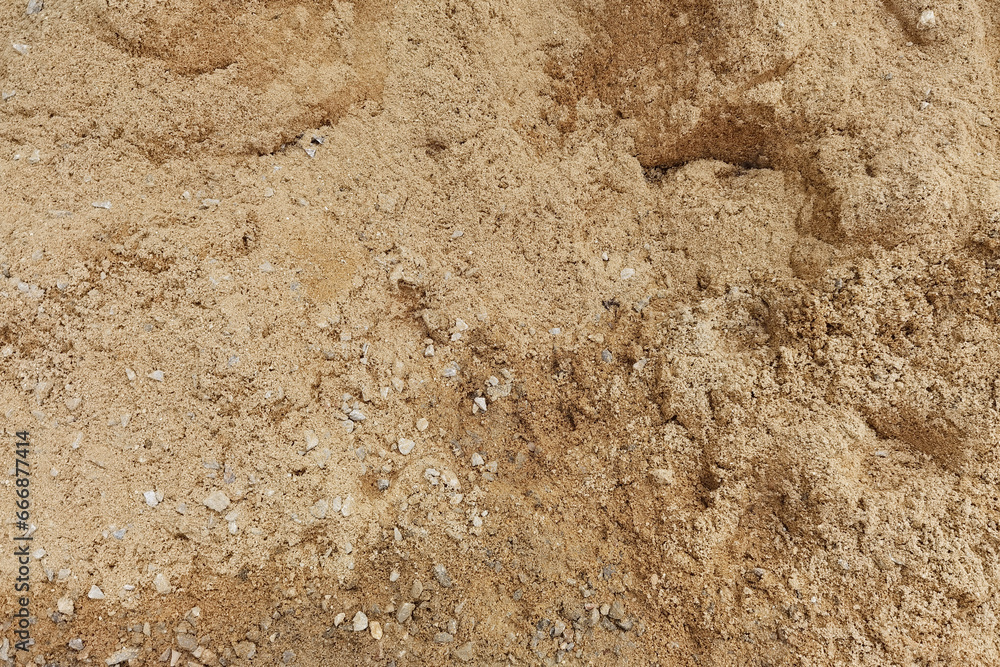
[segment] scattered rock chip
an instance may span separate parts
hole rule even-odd
[[[412,452],[415,446],[415,442],[411,440],[404,438],[400,438],[398,441],[398,449],[400,454],[407,455]]]
[[[207,507],[217,512],[221,512],[230,506],[230,500],[224,492],[216,490],[203,500],[203,504]]]
[[[435,577],[440,585],[445,588],[450,588],[453,586],[453,582],[444,565],[440,564],[436,564],[433,569]]]
[[[146,503],[149,507],[155,508],[159,503],[155,490],[151,490],[144,492],[143,496]]]
[[[117,651],[105,660],[107,666],[117,665],[121,663],[136,659],[139,654],[139,649],[136,647],[130,647]]]
[[[58,612],[67,616],[73,616],[75,609],[75,605],[73,600],[68,597],[63,597],[58,600],[57,605]]]
[[[329,508],[328,500],[322,499],[314,503],[310,508],[310,512],[316,519],[325,519]]]
[[[105,595],[101,589],[97,585],[93,585],[88,593],[88,598],[93,599],[104,599]]]
[[[396,619],[399,624],[405,624],[410,619],[415,606],[412,602],[405,602],[398,608],[396,615]]]
[[[164,381],[164,372],[161,370],[155,370],[149,373],[147,377],[155,381],[160,382]]]
[[[82,639],[78,638],[73,638],[68,644],[69,648],[78,651],[83,650],[84,646]]]
[[[369,629],[372,637],[376,641],[381,639],[383,635],[381,624],[377,621],[371,621],[369,625]]]
[[[352,622],[353,624],[353,632],[361,632],[368,628],[369,622],[366,614],[362,611],[358,611],[353,618]]]
[[[233,648],[238,657],[245,660],[252,658],[256,655],[257,647],[252,641],[240,641],[235,644]]]
[[[471,662],[475,656],[473,643],[470,641],[454,649],[453,654],[459,660],[466,663]]]
[[[454,636],[446,632],[438,632],[434,638],[434,642],[439,644],[450,643],[454,641]]]
[[[171,592],[171,587],[169,579],[162,573],[158,573],[154,578],[153,583],[158,594],[165,595]]]
[[[28,15],[33,15],[41,12],[44,7],[43,0],[30,0],[27,4],[26,13]]]
[[[177,644],[180,649],[186,651],[194,651],[198,646],[197,638],[193,635],[186,633],[179,633],[176,637]]]

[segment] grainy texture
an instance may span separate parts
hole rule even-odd
[[[185,664],[547,664],[774,665],[997,664],[1000,356],[1000,185],[996,162],[998,7],[988,2],[629,1],[246,2],[53,0],[0,6],[0,269],[0,416],[8,445],[16,429],[31,429],[34,647],[22,658],[73,661]],[[4,476],[0,504],[14,504],[13,477]],[[2,582],[14,580],[16,560],[0,557]],[[3,583],[3,609],[15,609],[12,588]]]

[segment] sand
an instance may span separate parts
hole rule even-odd
[[[3,4],[0,52],[0,380],[6,556],[0,558],[0,661],[6,664],[331,665],[887,665],[998,664],[1000,478],[1000,178],[997,171],[997,18],[991,3],[725,1],[365,1],[49,0]],[[30,600],[17,591],[17,432],[30,435]],[[21,607],[33,644],[17,651]]]

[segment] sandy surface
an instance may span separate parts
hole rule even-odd
[[[30,15],[21,0],[0,7],[0,422],[4,429],[2,604],[0,659],[8,664],[259,665],[916,665],[999,664],[1000,181],[997,162],[997,6],[980,0],[800,2],[796,0],[360,1],[50,0]],[[30,651],[17,651],[17,556],[15,432],[30,432]]]

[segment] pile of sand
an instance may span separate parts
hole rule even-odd
[[[998,27],[987,3],[621,2],[292,2],[38,0],[0,8],[0,183],[0,389],[8,468],[15,474],[15,431],[31,432],[31,650],[16,651],[18,620],[0,622],[6,664],[438,664],[987,664],[997,662],[1000,361],[1000,193],[996,157]],[[2,581],[15,582],[20,563],[0,557]],[[18,488],[12,473],[0,501],[12,509]],[[12,583],[3,588],[4,609],[20,608]],[[24,534],[12,519],[7,540]]]

